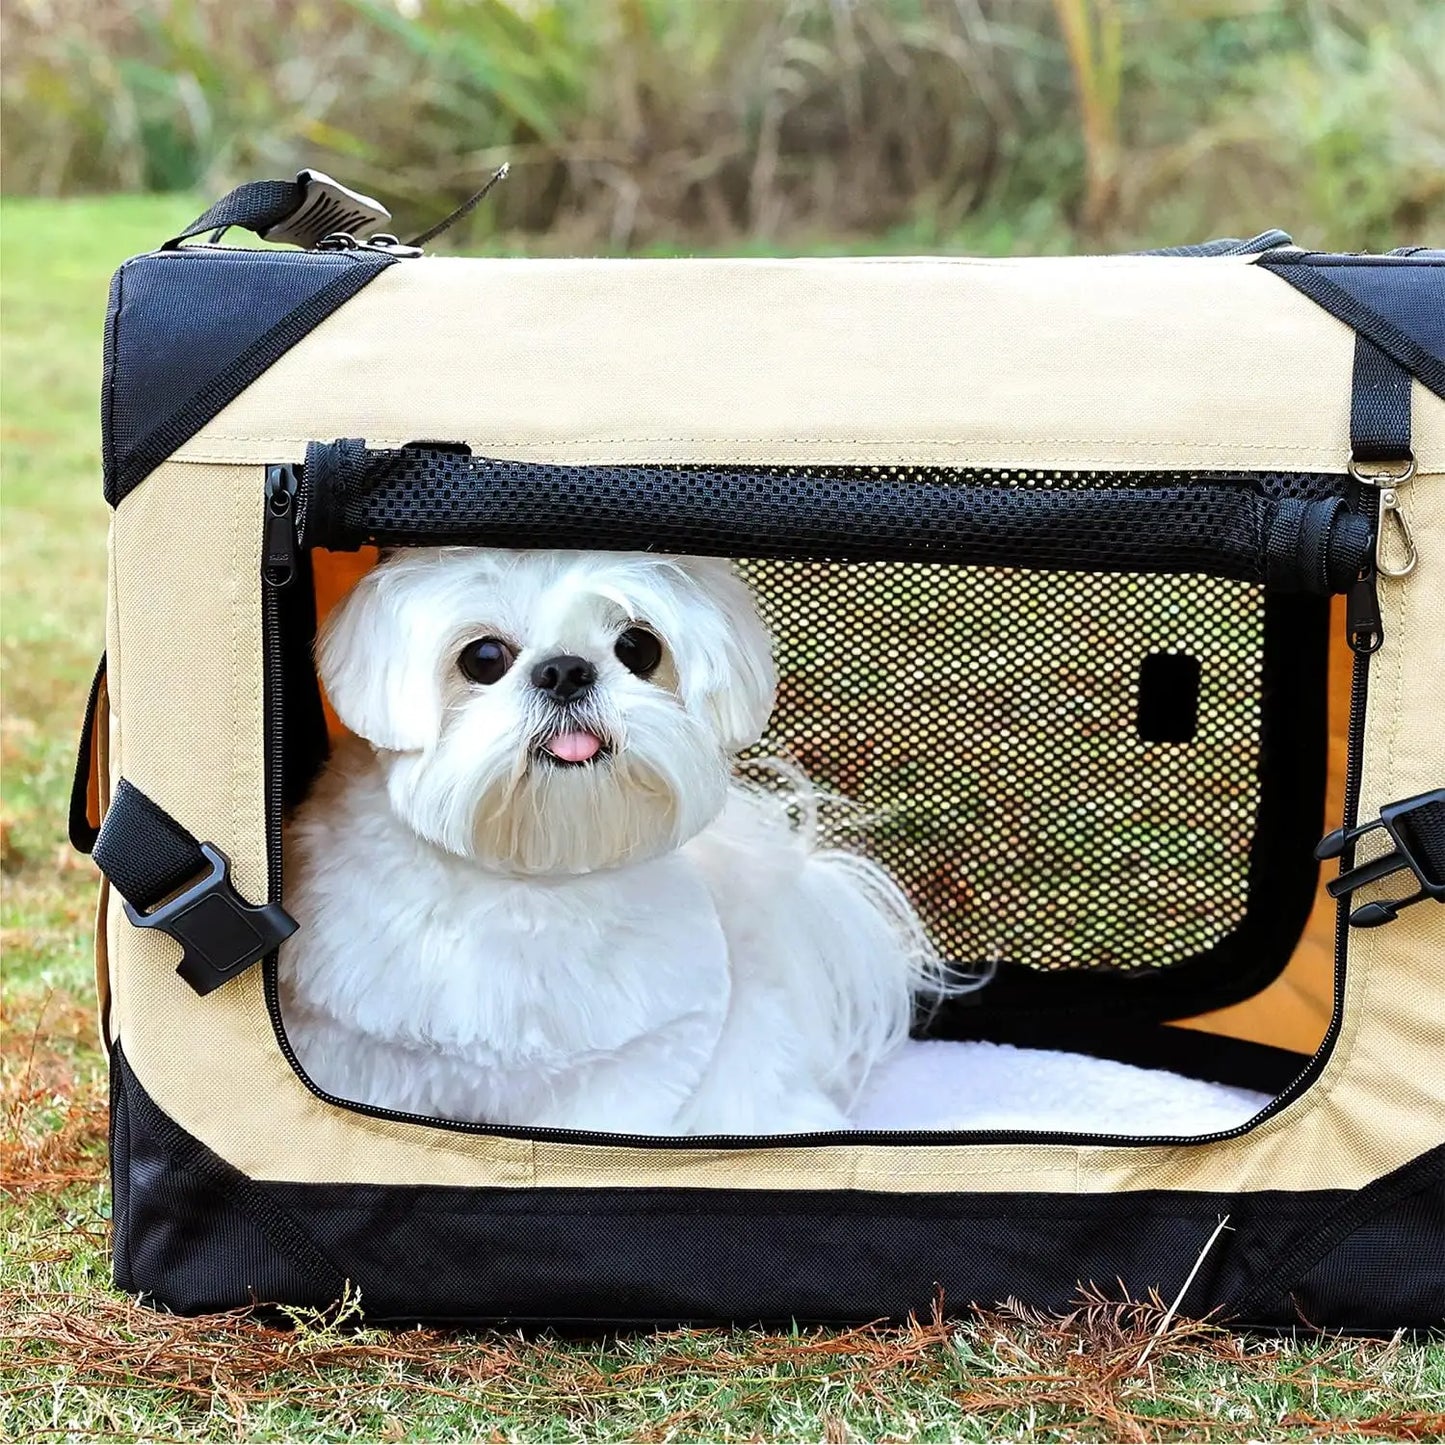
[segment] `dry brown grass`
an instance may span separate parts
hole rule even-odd
[[[36,1007],[27,1009],[25,996],[0,1002],[0,1190],[20,1199],[39,1191],[59,1191],[77,1184],[96,1183],[103,1175],[107,1117],[105,1091],[93,1059],[88,1067],[76,1062],[95,1027],[92,1013],[67,996],[47,993]]]
[[[1368,1395],[1379,1384],[1359,1376],[1359,1347],[1334,1341],[1296,1359],[1282,1346],[1252,1344],[1206,1323],[1163,1320],[1161,1303],[1115,1302],[1092,1294],[1066,1315],[1044,1315],[1011,1303],[980,1313],[966,1329],[935,1315],[900,1326],[789,1334],[676,1330],[634,1341],[625,1362],[592,1345],[554,1339],[417,1330],[388,1333],[358,1330],[346,1309],[336,1317],[298,1316],[287,1326],[266,1322],[247,1310],[183,1321],[108,1295],[78,1303],[68,1294],[21,1288],[0,1292],[0,1390],[13,1401],[53,1390],[57,1378],[71,1391],[149,1392],[158,1409],[199,1406],[243,1437],[269,1407],[328,1418],[385,1382],[389,1410],[436,1400],[478,1410],[582,1421],[635,1400],[681,1398],[689,1403],[657,1413],[636,1435],[641,1439],[698,1438],[717,1425],[721,1386],[731,1417],[766,1412],[777,1393],[821,1394],[836,1401],[840,1414],[822,1413],[823,1437],[858,1438],[845,1421],[874,1407],[882,1419],[919,1394],[1009,1430],[1023,1417],[1048,1423],[1054,1435],[1127,1441],[1258,1439],[1263,1421],[1256,1412],[1230,1420],[1185,1381],[1215,1374],[1228,1379],[1232,1397],[1289,1390],[1317,1404],[1274,1413],[1272,1439],[1296,1435],[1423,1441],[1445,1434],[1445,1412],[1428,1408],[1340,1413],[1317,1402]],[[1157,1363],[1140,1366],[1140,1357],[1152,1339]]]

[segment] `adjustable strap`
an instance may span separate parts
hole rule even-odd
[[[206,869],[200,845],[194,836],[129,781],[120,780],[92,850],[94,860],[120,893],[140,910],[150,910]]]
[[[325,236],[338,232],[357,240],[366,238],[391,219],[389,210],[374,199],[350,189],[322,172],[304,168],[293,181],[265,180],[243,184],[218,201],[176,236],[167,241],[162,249],[175,249],[183,240],[208,232],[220,233],[235,225],[250,230],[265,240],[315,248]]]
[[[1416,469],[1411,436],[1411,372],[1362,333],[1357,333],[1353,369],[1350,473],[1364,488],[1374,490],[1376,506],[1376,539],[1372,571],[1386,577],[1404,577],[1414,570],[1418,560],[1413,538],[1402,504],[1401,489],[1413,478]]]
[[[1411,457],[1411,373],[1362,333],[1357,333],[1354,357],[1351,414],[1351,454],[1355,463],[1400,463]]]
[[[230,882],[228,857],[212,844],[200,841],[128,780],[121,778],[95,841],[93,859],[124,899],[127,916],[136,928],[161,930],[182,944],[182,960],[176,972],[202,996],[257,963],[297,930],[297,923],[276,903],[253,905],[240,896]]]

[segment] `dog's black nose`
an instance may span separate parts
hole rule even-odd
[[[596,681],[596,670],[592,663],[576,655],[558,655],[534,665],[530,679],[535,687],[550,694],[554,700],[560,703],[569,701],[585,693]]]

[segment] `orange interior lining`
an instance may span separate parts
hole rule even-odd
[[[1338,905],[1324,891],[1332,870],[1321,870],[1313,907],[1303,935],[1284,971],[1275,981],[1249,1000],[1181,1022],[1186,1026],[1313,1054],[1325,1037],[1333,1007],[1335,934]],[[1332,610],[1329,670],[1329,740],[1325,818],[1320,821],[1321,836],[1343,816],[1353,656],[1345,640],[1344,598],[1335,597]]]
[[[103,674],[98,685],[94,722],[87,765],[88,773],[86,780],[86,820],[91,829],[99,829],[104,817],[101,789],[101,772],[106,740],[102,735],[103,729],[108,728],[108,678]]]
[[[339,553],[314,548],[312,558],[318,628],[331,611],[362,576],[374,566],[379,558],[379,548],[364,547],[355,552]],[[329,735],[334,743],[346,731],[331,706],[322,688],[322,699]]]
[[[1322,877],[1307,927],[1287,967],[1275,981],[1253,997],[1238,1004],[1180,1022],[1184,1026],[1313,1054],[1325,1036],[1332,1010],[1336,905],[1324,892]],[[1344,641],[1343,599],[1336,598],[1331,631],[1329,764],[1326,818],[1342,817],[1352,655]],[[332,553],[318,550],[313,553],[318,622],[322,621],[345,593],[378,560],[377,548],[364,548],[354,553]],[[326,716],[333,739],[345,731],[327,703]],[[1321,835],[1327,829],[1322,818]]]

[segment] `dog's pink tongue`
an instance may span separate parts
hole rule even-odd
[[[602,746],[600,739],[592,733],[584,731],[566,731],[558,734],[545,744],[546,750],[562,761],[570,763],[580,763],[588,761],[596,755]]]

